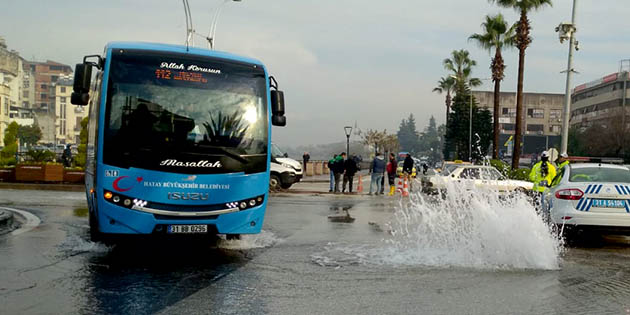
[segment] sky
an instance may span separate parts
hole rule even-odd
[[[477,63],[472,76],[485,79],[490,77],[490,54],[468,40],[469,35],[483,31],[480,26],[485,15],[501,13],[512,23],[519,17],[515,11],[498,7],[485,0],[445,0],[441,1],[407,0],[374,1],[346,0],[243,0],[224,4],[218,23],[215,49],[256,58],[262,61],[285,93],[287,127],[272,127],[273,141],[285,147],[346,141],[343,126],[357,124],[361,130],[376,129],[396,133],[402,119],[414,114],[419,131],[426,127],[432,115],[440,125],[445,119],[444,96],[431,92],[441,77],[448,75],[441,62],[455,49],[467,49]],[[104,45],[110,41],[139,41],[184,44],[186,31],[183,6],[180,0],[37,1],[31,0],[4,0],[0,12],[0,36],[4,37],[10,49],[16,50],[27,60],[53,60],[71,65],[79,63],[84,55],[102,53]],[[626,0],[578,0],[576,22],[580,50],[574,54],[574,68],[579,72],[573,80],[575,86],[618,71],[620,60],[630,58],[630,34],[627,21],[630,9]],[[568,45],[559,43],[555,27],[561,22],[570,22],[572,0],[554,0],[553,5],[530,14],[533,42],[526,52],[524,90],[528,92],[564,93],[566,68]],[[214,11],[223,1],[189,0],[195,31],[207,35]],[[501,91],[515,91],[518,62],[517,49],[503,53],[507,68]],[[493,90],[492,81],[485,80],[481,90]],[[202,38],[196,37],[196,46],[207,47]]]

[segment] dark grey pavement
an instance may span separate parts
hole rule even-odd
[[[586,246],[567,248],[559,255],[559,269],[519,268],[498,265],[487,267],[458,267],[440,261],[446,253],[410,251],[391,237],[390,224],[406,201],[396,197],[280,193],[272,196],[262,233],[238,241],[210,240],[162,242],[158,241],[133,241],[111,248],[87,241],[87,224],[84,194],[71,192],[0,190],[0,207],[25,210],[41,219],[41,224],[18,235],[8,234],[0,236],[0,302],[2,314],[378,314],[627,314],[630,310],[630,249],[626,238],[611,239]],[[333,222],[329,216],[343,216],[347,214],[356,219],[351,223]],[[531,251],[535,259],[539,252]]]

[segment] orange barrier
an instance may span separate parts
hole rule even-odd
[[[357,191],[359,193],[363,192],[363,188],[362,179],[361,175],[359,174],[358,180],[358,184]]]
[[[408,181],[405,177],[404,181],[402,193],[402,196],[405,197],[409,196]]]

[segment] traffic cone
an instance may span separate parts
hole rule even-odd
[[[408,181],[405,177],[403,187],[402,196],[405,197],[409,196],[408,183]]]
[[[402,182],[403,184],[403,179],[402,174],[396,181],[396,192],[398,192],[402,193],[403,191],[403,187]]]
[[[358,184],[357,191],[358,193],[362,193],[363,192],[363,188],[362,179],[361,175],[359,174],[358,180]]]

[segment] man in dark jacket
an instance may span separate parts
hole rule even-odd
[[[352,194],[353,182],[353,177],[357,171],[357,165],[354,157],[350,157],[345,161],[344,165],[345,173],[344,172],[343,183],[342,192],[344,192],[345,194],[346,188],[346,184],[349,183],[349,188],[348,192]]]
[[[385,172],[386,168],[386,163],[383,157],[380,153],[377,153],[376,156],[372,162],[371,168],[370,170],[372,174],[371,177],[370,190],[368,194],[371,195],[373,191],[377,194],[379,194],[381,190],[381,185],[383,177],[383,173]],[[374,186],[376,186],[376,190],[374,190]]]
[[[397,161],[394,153],[390,153],[389,156],[389,163],[388,161],[387,166],[388,184],[389,182],[390,190],[389,195],[393,197],[395,190],[395,180],[397,169]]]
[[[412,178],[414,162],[410,154],[408,153],[403,163],[403,173],[405,180],[407,180],[409,184],[409,191],[413,190],[412,189],[412,182],[413,178]]]
[[[306,175],[307,169],[307,163],[309,162],[310,158],[310,154],[308,152],[304,152],[303,157],[303,174]]]

